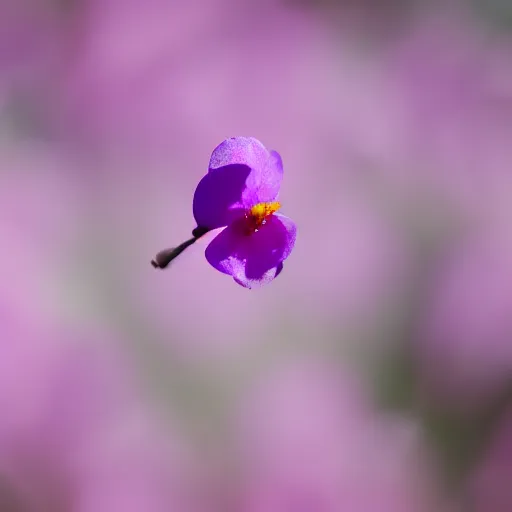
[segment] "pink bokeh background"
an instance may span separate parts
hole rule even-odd
[[[5,0],[0,6],[0,461],[0,512],[176,511],[185,512],[339,512],[349,510],[393,512],[510,512],[510,476],[512,353],[512,70],[511,9],[497,2],[346,1],[120,0]],[[284,212],[298,224],[298,241],[279,278],[263,289],[247,291],[209,266],[203,255],[210,234],[190,248],[165,271],[155,271],[148,262],[158,250],[183,242],[194,228],[191,199],[215,146],[228,136],[253,136],[282,155],[285,172],[280,198]]]

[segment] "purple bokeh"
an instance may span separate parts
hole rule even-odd
[[[331,2],[202,0],[171,2],[161,0],[7,1],[0,6],[0,381],[0,509],[9,512],[166,511],[201,512],[239,510],[245,512],[373,510],[415,512],[507,511],[510,507],[508,463],[512,319],[512,173],[512,76],[510,32],[487,23],[463,1],[437,7],[421,2]],[[209,154],[222,139],[243,135],[253,136],[279,151],[285,171],[281,212],[296,222],[301,236],[278,280],[248,293],[208,266],[203,254],[218,232],[208,233],[160,273],[148,264],[157,249],[179,245],[195,226],[192,201],[195,187],[208,170]],[[492,408],[494,420],[465,447],[463,441]],[[468,424],[451,433],[438,426],[436,413],[449,425],[468,415]],[[454,438],[465,449],[451,450]],[[456,485],[449,472],[459,467]]]

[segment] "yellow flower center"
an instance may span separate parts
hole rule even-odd
[[[250,228],[254,231],[258,230],[265,222],[267,218],[280,209],[281,205],[279,202],[275,201],[276,202],[259,203],[255,205],[247,212],[246,217],[249,223]]]

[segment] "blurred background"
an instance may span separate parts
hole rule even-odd
[[[508,0],[428,1],[400,0],[0,0],[0,512],[342,512],[511,512],[512,506],[512,3]],[[194,227],[191,204],[195,186],[205,173],[212,149],[228,136],[254,136],[283,156],[285,175],[281,196],[283,211],[299,225],[297,244],[280,277],[263,289],[247,291],[208,265],[203,255],[208,240],[197,243],[162,273],[148,264],[158,250],[183,242]]]

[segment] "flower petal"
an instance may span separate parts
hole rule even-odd
[[[243,214],[242,196],[246,188],[246,181],[251,171],[249,166],[241,164],[234,164],[224,166],[204,176],[196,188],[193,201],[193,214],[198,226],[211,229],[215,229],[229,224]]]
[[[277,199],[283,176],[283,166],[281,157],[278,152],[271,150],[269,154],[266,164],[260,169],[251,172],[247,179],[246,188],[242,197],[242,202],[247,208],[263,202],[271,202]]]
[[[269,152],[261,142],[254,138],[250,137],[234,137],[225,140],[214,149],[211,156],[209,164],[209,171],[211,172],[224,166],[235,164],[243,164],[248,166],[252,169],[260,169],[265,166],[269,156]]]
[[[293,221],[287,217],[275,213],[257,232],[247,235],[243,232],[243,219],[231,224],[216,237],[209,245],[206,250],[205,255],[209,263],[219,271],[232,276],[238,284],[248,288],[253,288],[267,283],[274,279],[282,270],[283,262],[289,255],[295,243],[296,235],[296,227]]]
[[[224,141],[213,151],[209,165],[209,173],[216,172],[227,165],[240,164],[246,165],[252,169],[247,179],[247,188],[243,194],[243,203],[246,208],[261,202],[270,202],[275,200],[279,191],[283,175],[283,165],[279,153],[267,150],[263,144],[255,138],[245,137],[234,137]]]

